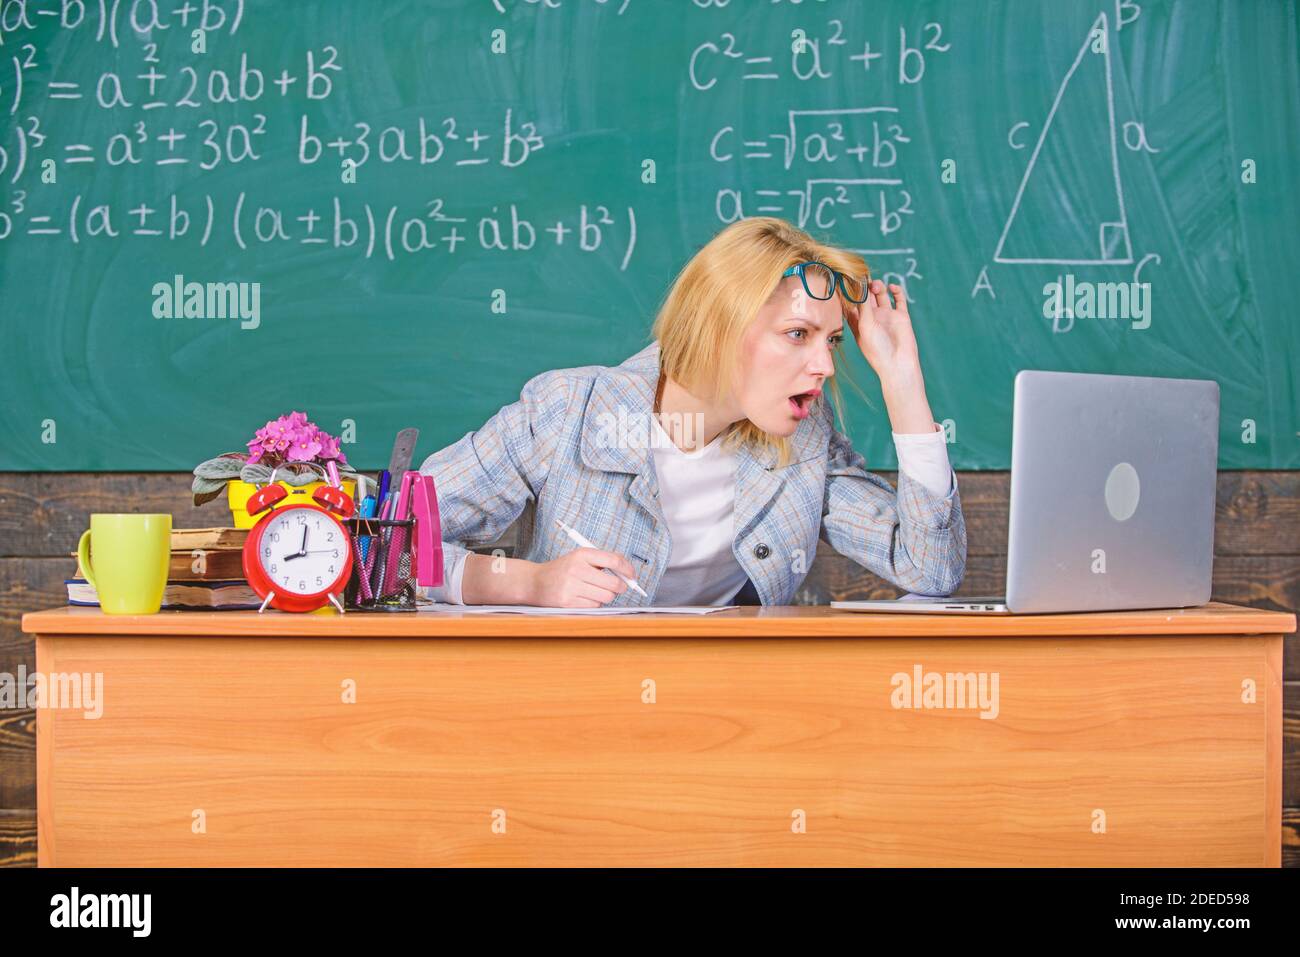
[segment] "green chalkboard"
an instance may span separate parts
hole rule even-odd
[[[859,2],[848,0],[430,0],[164,3],[88,0],[84,4],[0,3],[0,389],[0,470],[179,470],[244,444],[265,420],[296,408],[344,439],[354,464],[380,468],[399,427],[420,427],[419,458],[476,428],[543,369],[620,361],[646,343],[653,314],[676,270],[723,225],[742,215],[779,215],[832,242],[863,251],[876,275],[894,274],[908,285],[935,418],[951,421],[956,468],[1008,468],[1013,374],[1027,368],[1217,379],[1222,389],[1221,467],[1300,467],[1300,270],[1300,71],[1295,4],[1270,0]],[[848,370],[876,402],[851,401],[847,431],[875,469],[895,466],[887,421],[861,355]],[[194,300],[193,316],[166,291],[182,283],[236,283],[233,299]]]

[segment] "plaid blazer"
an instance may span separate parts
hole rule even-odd
[[[531,505],[532,517],[521,523],[515,557],[547,562],[577,547],[554,522],[559,518],[599,547],[627,557],[649,599],[628,588],[608,605],[652,605],[673,546],[662,509],[649,442],[649,424],[659,372],[659,346],[654,342],[616,367],[594,365],[547,371],[526,381],[519,400],[504,407],[480,428],[427,458],[419,470],[434,477],[440,513],[446,575],[467,547],[493,543]],[[879,576],[908,591],[930,595],[952,594],[963,578],[966,558],[966,533],[956,483],[946,497],[938,497],[900,469],[897,494],[885,479],[866,471],[864,459],[833,426],[833,412],[823,396],[793,434],[791,464],[777,469],[775,449],[737,448],[733,552],[765,605],[790,605],[815,556],[819,538]],[[609,440],[620,421],[635,430],[639,422],[647,441]]]

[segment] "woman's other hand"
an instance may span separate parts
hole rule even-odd
[[[608,568],[632,580],[636,574],[629,560],[617,553],[591,548],[581,547],[545,563],[537,563],[532,570],[531,604],[541,606],[591,608],[605,605],[627,589],[628,585]]]

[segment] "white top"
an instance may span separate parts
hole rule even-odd
[[[672,546],[670,558],[654,597],[654,604],[672,606],[727,605],[749,578],[733,554],[736,453],[722,450],[722,432],[703,448],[689,453],[678,448],[660,424],[657,416],[652,415],[654,435],[651,446],[660,499]]]
[[[670,559],[654,597],[654,604],[671,606],[729,604],[748,579],[733,553],[734,532],[735,454],[721,450],[721,434],[702,449],[687,453],[678,448],[662,428],[654,415],[654,437],[651,448],[660,491],[659,497],[673,543]],[[935,432],[918,434],[892,433],[900,469],[937,496],[946,497],[955,486],[943,431],[935,423]],[[467,555],[460,556],[443,586],[423,589],[424,594],[437,601],[461,604],[463,572]]]

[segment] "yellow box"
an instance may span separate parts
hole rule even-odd
[[[252,528],[262,515],[250,516],[246,508],[249,499],[259,486],[237,479],[227,482],[227,493],[235,528]],[[318,481],[295,487],[279,480],[278,484],[285,488],[289,494],[271,510],[294,504],[312,503],[312,491],[329,483]],[[342,485],[347,494],[355,500],[356,481],[352,479],[343,479]]]

